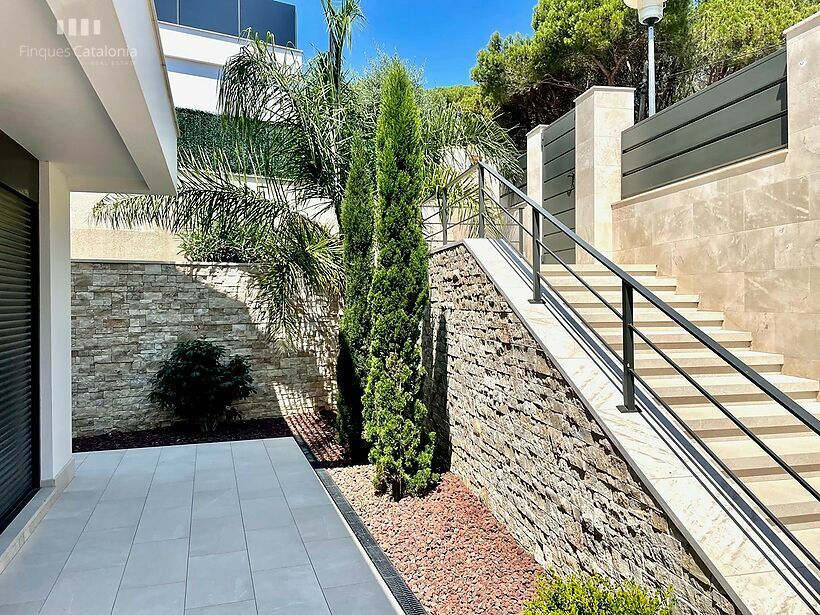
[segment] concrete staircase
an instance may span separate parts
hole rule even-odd
[[[646,344],[636,337],[636,370],[664,400],[797,536],[815,553],[820,553],[820,504],[761,449]],[[635,298],[635,324],[655,343],[733,413],[739,419],[815,487],[820,489],[820,437],[769,398],[636,293]],[[725,328],[722,312],[698,310],[698,296],[677,294],[677,282],[671,278],[658,276],[653,265],[628,265],[623,268],[665,302],[814,415],[820,418],[820,382],[782,374],[783,359],[780,355],[754,350],[751,333]],[[541,270],[547,280],[619,354],[622,347],[622,322],[560,265],[544,265]],[[617,308],[621,303],[620,281],[599,265],[575,265],[573,270]]]

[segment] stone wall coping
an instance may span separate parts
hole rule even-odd
[[[574,102],[576,106],[596,93],[601,93],[634,94],[635,88],[630,87],[608,86],[602,86],[592,86],[576,98]]]
[[[528,138],[533,135],[542,132],[549,127],[549,124],[539,124],[532,129],[526,133],[526,137]]]
[[[467,239],[446,249],[463,245],[569,384],[632,470],[669,517],[742,613],[792,614],[812,612],[799,597],[796,589],[801,583],[789,559],[792,555],[771,547],[772,534],[783,540],[726,480],[705,454],[684,435],[679,427],[646,395],[640,395],[646,412],[623,414],[616,408],[622,401],[622,392],[613,383],[609,371],[621,362],[608,355],[590,356],[601,351],[580,340],[590,337],[577,322],[564,322],[570,314],[556,297],[548,297],[547,306],[530,304],[529,269],[519,261],[527,271],[519,270],[510,262],[518,258],[504,253],[495,241],[483,239]],[[775,604],[788,610],[771,609]],[[570,334],[568,327],[577,329]]]
[[[698,175],[664,186],[612,203],[612,210],[658,198],[724,179],[741,175],[767,167],[774,166],[784,163],[788,155],[788,149],[782,149],[763,155]]]
[[[246,263],[216,262],[198,261],[173,261],[151,260],[111,259],[83,259],[73,258],[70,263],[86,264],[125,265],[170,265],[182,267],[212,267],[235,268],[249,268],[253,265]]]
[[[815,28],[820,27],[820,10],[812,15],[784,30],[784,34],[787,42],[796,37]]]

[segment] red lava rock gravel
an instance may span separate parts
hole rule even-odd
[[[533,596],[536,575],[542,568],[524,551],[489,511],[455,475],[446,472],[435,490],[421,498],[406,498],[398,502],[373,494],[370,465],[329,469],[332,477],[402,576],[431,615],[519,615],[526,601]]]
[[[325,468],[336,467],[345,465],[344,450],[337,442],[335,436],[335,415],[331,412],[316,412],[312,413],[303,413],[291,415],[285,419],[291,431],[300,436],[310,448],[316,458]]]

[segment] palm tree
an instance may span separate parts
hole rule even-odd
[[[315,205],[334,212],[338,229],[340,210],[350,166],[352,134],[361,133],[368,147],[374,149],[380,87],[387,61],[376,63],[363,77],[354,80],[344,68],[344,53],[356,25],[363,17],[359,0],[322,0],[328,27],[329,50],[318,54],[304,67],[276,59],[272,40],[256,37],[224,66],[220,81],[219,102],[225,129],[233,135],[239,168],[232,167],[226,152],[181,151],[178,195],[171,197],[144,195],[107,197],[95,207],[95,218],[114,227],[156,226],[181,235],[183,251],[189,258],[232,259],[255,263],[254,283],[259,297],[259,308],[269,319],[272,337],[291,342],[298,336],[307,305],[316,296],[339,298],[342,283],[339,233],[306,214]],[[490,119],[460,110],[440,96],[423,89],[417,75],[415,87],[422,119],[425,189],[430,192],[457,173],[458,151],[490,161],[504,170],[516,168],[517,154],[506,132]]]

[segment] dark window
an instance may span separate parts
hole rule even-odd
[[[155,0],[155,4],[158,20],[167,22],[176,23],[178,22],[177,7],[177,0]]]
[[[272,0],[240,0],[240,16],[242,33],[249,28],[263,38],[269,32],[273,35],[274,41],[277,45],[297,47],[296,20],[296,6]]]
[[[297,19],[295,6],[273,0],[154,0],[159,20],[232,36],[243,34],[249,29],[264,38],[268,32],[272,34],[277,45],[297,47]]]
[[[179,24],[191,27],[231,35],[238,35],[239,31],[238,22],[238,5],[236,0],[179,0]]]

